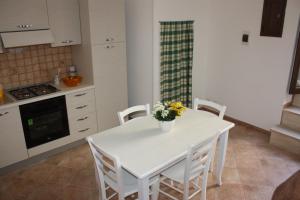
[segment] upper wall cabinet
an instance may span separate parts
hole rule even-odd
[[[50,27],[55,39],[55,43],[52,44],[53,47],[58,46],[75,45],[81,43],[80,20],[79,9],[79,4],[77,0],[47,0],[48,11]]]
[[[40,29],[48,29],[49,27],[47,12],[47,7],[46,0],[0,0],[0,32],[17,31],[31,30]]]
[[[91,0],[89,6],[90,14],[91,40],[93,44],[102,44],[114,42],[125,42],[125,4],[124,0]]]

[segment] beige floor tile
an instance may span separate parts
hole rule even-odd
[[[238,154],[236,157],[236,164],[237,168],[248,168],[257,169],[261,168],[261,160],[259,158],[253,157],[249,157],[245,156],[242,154],[243,155]]]
[[[217,188],[216,191],[216,199],[219,200],[245,200],[244,192],[241,184],[223,184],[222,186]]]
[[[237,169],[236,168],[232,168],[224,167],[223,173],[222,176],[222,181],[224,184],[229,183],[235,184],[239,184],[241,183],[239,173]]]
[[[245,200],[271,200],[272,195],[274,190],[274,188],[270,186],[258,185],[243,185],[244,194],[245,196]]]
[[[215,179],[210,172],[208,180],[207,200],[264,200],[271,199],[272,194],[276,186],[300,169],[300,156],[295,155],[268,144],[269,136],[256,130],[238,125],[229,133],[228,147],[224,171],[222,177],[223,185],[220,187],[216,185]],[[16,171],[0,176],[0,200],[78,200],[99,200],[99,195],[95,178],[93,159],[87,144],[84,144],[70,150],[63,152],[51,157],[46,160]],[[167,197],[160,195],[159,200],[167,200]],[[200,196],[198,194],[193,200],[198,200]],[[128,200],[135,199],[129,197]]]
[[[99,194],[97,190],[95,190],[84,188],[73,186],[67,186],[63,188],[63,190],[62,194],[63,200],[98,200],[99,198],[98,199]]]
[[[262,168],[257,169],[249,168],[237,168],[240,176],[240,179],[242,184],[255,185],[272,185],[272,184],[271,180],[267,179],[265,173]]]

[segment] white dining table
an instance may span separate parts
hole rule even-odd
[[[101,132],[91,136],[96,144],[103,150],[110,154],[118,157],[123,168],[133,175],[138,179],[138,196],[140,200],[149,200],[149,179],[160,174],[163,171],[181,161],[185,158],[189,146],[195,144],[202,142],[219,134],[219,138],[217,151],[216,168],[213,173],[216,176],[217,184],[221,186],[221,177],[225,161],[229,130],[234,127],[233,123],[221,119],[211,113],[204,111],[195,111],[187,108],[182,117],[177,118],[173,129],[169,132],[161,132],[158,121],[151,116],[142,117],[131,120],[123,125]]]

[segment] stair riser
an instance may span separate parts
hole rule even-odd
[[[281,133],[273,132],[272,130],[271,135],[270,142],[271,144],[286,150],[290,152],[295,153],[300,155],[300,141],[296,139],[290,137],[282,134]]]
[[[284,111],[282,116],[282,120],[281,125],[282,125],[289,128],[300,132],[300,115],[295,114],[290,112]]]
[[[296,95],[294,96],[293,105],[299,107],[300,107],[300,95]]]

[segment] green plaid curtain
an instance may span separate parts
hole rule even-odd
[[[185,106],[190,107],[192,106],[192,76],[193,54],[193,21],[178,21],[174,22],[161,22],[160,41],[161,55],[160,53],[161,58],[160,65],[161,69],[160,74],[160,87],[161,99],[163,102],[168,101],[181,101]]]

